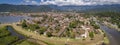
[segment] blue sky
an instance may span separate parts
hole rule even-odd
[[[4,3],[11,4],[18,4],[31,5],[50,5],[48,4],[61,5],[59,6],[64,5],[98,5],[111,4],[120,4],[120,0],[0,0],[0,4],[4,4],[2,3],[6,4]]]
[[[28,4],[29,6],[30,2],[28,3],[25,1],[35,1],[39,3],[41,0],[0,0],[0,4]],[[31,2],[31,4],[32,4],[32,3]]]
[[[0,0],[0,4],[6,3],[11,4],[19,4],[24,1],[22,0]]]

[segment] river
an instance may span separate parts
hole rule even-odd
[[[119,32],[115,29],[108,27],[102,24],[100,24],[100,28],[105,31],[105,32],[107,36],[110,41],[110,45],[120,45],[120,32]]]
[[[7,30],[11,33],[12,36],[17,36],[19,40],[24,39],[26,38],[22,35],[16,32],[11,26],[7,26]]]

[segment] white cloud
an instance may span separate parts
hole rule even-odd
[[[97,5],[100,4],[98,5],[109,4],[116,4],[120,3],[120,0],[53,0],[55,1],[51,0],[53,1],[48,0],[40,3],[40,4],[46,5],[50,4],[59,5]]]
[[[32,0],[22,0],[26,2],[27,2],[27,3],[31,1]]]
[[[39,3],[35,1],[31,1],[31,3],[36,5],[39,4]]]
[[[28,5],[40,5],[40,2],[38,2],[35,0],[22,0],[25,2],[22,2],[23,4]]]
[[[120,0],[41,0],[41,2],[37,2],[36,0],[23,0],[27,3],[28,3],[40,5],[49,5],[50,4],[62,6],[60,5],[97,5],[110,4],[120,4]]]

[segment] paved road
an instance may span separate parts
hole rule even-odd
[[[100,28],[105,31],[110,41],[110,45],[120,45],[120,32],[119,32],[116,30],[108,27],[104,25],[100,24]]]

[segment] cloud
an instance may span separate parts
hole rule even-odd
[[[98,5],[111,4],[120,4],[120,0],[40,0],[40,2],[39,2],[35,0],[23,0],[27,3],[28,3],[40,5],[49,5],[50,4],[62,6],[63,5]]]
[[[25,1],[27,3],[31,1],[32,0],[22,0]]]
[[[46,0],[48,1],[41,2],[41,4],[46,5],[52,4],[57,5],[97,5],[110,4],[119,4],[120,2],[120,0]]]
[[[35,0],[23,0],[23,2],[22,3],[26,5],[40,5],[40,2],[38,2]]]
[[[36,5],[39,4],[39,3],[35,1],[31,1],[31,3]]]

